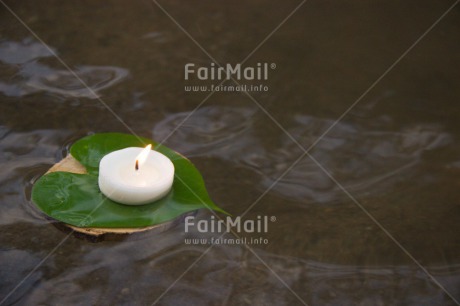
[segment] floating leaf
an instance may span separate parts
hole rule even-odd
[[[202,178],[199,172],[189,160],[165,146],[160,146],[154,141],[144,138],[138,138],[132,135],[116,133],[103,133],[85,137],[73,144],[70,150],[72,156],[87,168],[88,174],[78,174],[67,172],[52,172],[41,177],[35,184],[32,191],[32,200],[45,214],[59,221],[79,227],[131,228],[151,226],[172,220],[185,213],[199,209],[206,208],[225,213],[222,209],[212,202],[207,192]],[[175,169],[175,179],[170,193],[165,197],[159,200],[148,204],[136,206],[125,205],[114,202],[101,193],[98,187],[98,169],[100,160],[108,153],[128,147],[144,147],[148,144],[152,144],[155,150],[167,156],[173,162]]]

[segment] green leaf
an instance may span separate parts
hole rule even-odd
[[[88,174],[77,174],[66,172],[55,172],[44,175],[35,183],[32,192],[32,200],[45,214],[59,221],[79,227],[132,228],[150,226],[172,220],[185,213],[204,208],[226,213],[210,199],[205,187],[204,182],[199,172],[189,160],[165,146],[159,146],[154,141],[144,138],[138,138],[132,135],[116,133],[105,133],[88,136],[76,142],[70,149],[71,155],[86,167]],[[133,146],[144,147],[150,143],[158,151],[170,158],[175,168],[175,177],[171,192],[165,197],[155,202],[144,205],[134,206],[119,204],[105,197],[98,188],[98,166],[102,157],[111,152]]]

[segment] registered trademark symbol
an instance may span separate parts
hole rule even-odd
[[[271,216],[270,219],[271,222],[275,222],[276,221],[276,217],[275,216]]]
[[[271,63],[270,68],[272,69],[276,69],[276,64],[275,63]],[[275,219],[276,219],[276,218],[275,217]]]

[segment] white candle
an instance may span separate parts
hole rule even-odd
[[[152,202],[165,196],[170,190],[172,186],[174,178],[174,166],[168,157],[156,151],[151,150],[151,144],[144,149],[136,147],[131,147],[113,152],[108,154],[101,159],[99,167],[99,187],[102,193],[112,200],[119,203],[131,205],[140,205]]]

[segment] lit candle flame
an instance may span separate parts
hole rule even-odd
[[[136,157],[135,168],[136,171],[140,169],[139,168],[146,160],[151,150],[152,145],[150,144],[146,146],[147,147],[143,149],[140,154]]]

